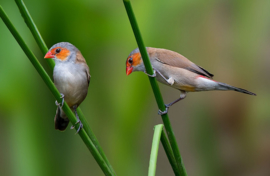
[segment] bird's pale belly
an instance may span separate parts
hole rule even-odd
[[[70,73],[66,73],[64,74],[54,75],[54,81],[56,86],[60,93],[64,94],[65,97],[64,98],[68,105],[71,107],[74,105],[79,105],[85,98],[87,94],[88,86],[87,79],[82,75],[78,74],[74,75]]]
[[[217,83],[217,82],[205,77],[191,72],[187,70],[181,69],[177,69],[177,72],[173,72],[172,70],[162,73],[167,79],[172,78],[173,78],[174,82],[173,85],[168,84],[160,75],[157,75],[157,80],[162,83],[177,89],[189,92],[201,91],[214,90],[216,89]]]
[[[176,89],[185,91],[189,92],[193,92],[196,91],[196,82],[191,79],[195,76],[193,75],[191,75],[191,78],[182,75],[172,74],[174,76],[170,76],[172,77],[174,81],[173,85],[171,85],[167,82],[159,75],[157,75],[157,80],[162,83],[172,87]],[[164,76],[168,79],[171,77],[165,73],[164,72]],[[184,71],[183,74],[185,73]]]

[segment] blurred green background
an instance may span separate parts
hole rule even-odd
[[[132,3],[146,46],[170,49],[182,54],[215,75],[215,79],[257,93],[257,97],[229,91],[225,92],[218,91],[195,93],[189,93],[186,99],[170,108],[169,115],[186,169],[189,176],[270,176],[270,103],[269,82],[270,68],[270,0],[209,0],[153,1],[134,0]],[[88,95],[81,107],[110,162],[118,175],[138,176],[147,175],[154,126],[163,122],[157,114],[158,109],[147,76],[142,73],[134,73],[127,77],[125,73],[125,62],[128,55],[137,46],[122,0],[26,0],[24,1],[48,47],[58,42],[67,41],[78,47],[86,59],[92,76]],[[64,132],[55,131],[53,120],[56,108],[54,98],[4,24],[0,20],[0,162],[0,176],[44,176],[53,175],[62,176],[85,175],[101,176],[103,173],[78,135],[74,135],[75,131],[69,129]],[[0,0],[2,6],[27,43],[50,75],[52,74],[30,32],[24,22],[14,1],[8,0]],[[174,175],[162,147],[160,147],[157,168],[157,176]],[[179,91],[160,85],[164,100],[167,103],[179,97]]]

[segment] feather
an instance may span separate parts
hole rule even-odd
[[[151,58],[155,58],[158,62],[175,67],[182,68],[198,74],[204,76],[209,77],[207,78],[212,78],[214,75],[210,73],[201,67],[195,64],[182,55],[173,51],[162,49],[148,48],[148,51]],[[153,52],[151,51],[152,49],[153,51]]]

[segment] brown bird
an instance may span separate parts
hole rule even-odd
[[[257,95],[244,89],[239,88],[223,83],[212,80],[213,75],[206,70],[199,66],[195,64],[180,54],[170,50],[155,48],[147,47],[147,51],[154,71],[154,75],[148,75],[153,77],[155,76],[158,81],[181,91],[180,98],[166,105],[166,110],[162,113],[159,109],[159,114],[165,114],[168,112],[168,108],[177,102],[185,98],[187,92],[207,91],[214,90],[232,90],[243,93],[251,95]],[[127,59],[126,64],[126,74],[128,75],[135,71],[141,71],[146,72],[145,68],[139,49],[137,48],[130,53]]]
[[[80,126],[77,131],[78,132],[84,127],[80,120],[76,110],[79,105],[80,105],[87,95],[90,78],[89,68],[84,58],[79,50],[73,45],[67,42],[61,42],[52,46],[47,53],[44,58],[51,58],[55,61],[55,65],[53,73],[54,83],[57,88],[61,94],[64,101],[65,100],[69,107],[72,108],[75,113],[77,120],[78,120],[76,124],[80,122]],[[58,106],[54,120],[55,124],[55,128],[61,131],[65,130],[69,123],[69,120],[66,115],[62,109],[63,100],[61,104],[56,103]],[[73,130],[74,126],[71,127]]]

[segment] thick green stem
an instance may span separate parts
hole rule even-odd
[[[166,154],[169,161],[176,176],[180,176],[180,174],[177,164],[175,160],[174,155],[168,140],[166,135],[163,129],[162,128],[161,138],[162,139],[160,139]]]
[[[13,25],[4,11],[0,5],[0,16],[14,37],[25,53],[29,59],[48,87],[58,102],[61,102],[60,94],[52,81],[46,72],[26,44]],[[94,157],[104,173],[104,174],[109,176],[113,175],[110,170],[106,163],[88,136],[84,128],[78,133]],[[75,116],[66,103],[65,102],[62,108],[67,116],[69,117],[69,119],[74,126],[77,121],[77,120]],[[75,128],[78,129],[79,125],[78,123]]]
[[[145,67],[148,74],[153,75],[153,69],[152,67],[144,44],[139,29],[131,4],[129,0],[123,0],[129,19],[136,39]],[[165,114],[161,116],[167,133],[174,155],[176,161],[181,174],[182,175],[186,175],[186,172],[184,167],[182,163],[181,156],[177,144],[169,119],[168,114]],[[151,84],[158,106],[161,111],[165,111],[165,107],[163,99],[161,94],[155,77],[149,77],[149,80]]]
[[[48,49],[34,22],[23,1],[24,0],[15,0],[20,11],[27,25],[30,30],[43,54],[44,56],[48,51]],[[112,167],[102,149],[96,137],[90,127],[88,122],[87,121],[80,108],[78,108],[77,111],[81,121],[83,124],[85,130],[88,135],[103,158],[113,174],[116,175]],[[46,59],[46,60],[49,65],[51,69],[53,69],[55,64],[53,60],[51,59]]]

